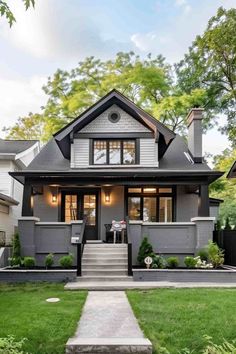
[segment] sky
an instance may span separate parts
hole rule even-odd
[[[18,22],[10,29],[5,19],[0,18],[0,136],[4,138],[3,127],[13,125],[19,116],[23,116],[31,112],[39,112],[41,107],[46,103],[46,96],[41,89],[43,85],[47,83],[47,78],[52,75],[58,69],[70,70],[81,60],[88,56],[93,56],[105,59],[114,57],[117,52],[134,50],[139,55],[144,56],[149,53],[164,55],[169,63],[173,64],[181,60],[196,36],[204,31],[210,17],[214,15],[220,6],[227,8],[236,7],[236,0],[36,0],[36,7],[25,12],[23,4],[20,0],[8,0]],[[203,143],[205,153],[217,154],[230,145],[226,137],[219,132],[217,126],[204,136]],[[224,122],[224,117],[220,117],[218,121],[220,127]]]

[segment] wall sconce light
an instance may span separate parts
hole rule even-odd
[[[105,190],[105,202],[106,204],[110,203],[110,190]]]
[[[57,201],[57,195],[56,194],[52,194],[52,203],[56,203]]]

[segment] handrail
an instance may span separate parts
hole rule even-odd
[[[132,242],[130,238],[130,228],[129,219],[127,215],[126,220],[126,232],[127,236],[128,252],[128,275],[131,276],[133,275],[132,266]]]
[[[80,235],[79,241],[77,245],[77,276],[82,276],[82,258],[84,247],[85,242],[86,244],[86,237],[84,236],[85,232],[85,228],[87,219],[86,216],[84,216],[82,225]]]

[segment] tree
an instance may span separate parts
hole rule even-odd
[[[144,109],[166,124],[171,129],[177,132],[185,133],[186,129],[186,117],[190,108],[203,104],[206,96],[203,89],[197,89],[187,94],[180,91],[175,84],[173,77],[172,68],[166,63],[164,58],[160,55],[154,58],[149,54],[144,60],[132,52],[126,53],[121,52],[116,55],[115,59],[104,61],[90,57],[78,63],[77,67],[69,71],[57,70],[55,74],[49,78],[47,83],[43,88],[44,92],[48,95],[48,100],[46,105],[40,115],[43,119],[43,134],[40,139],[47,142],[51,135],[75,118],[98,100],[108,92],[114,88],[118,90]],[[19,121],[15,127],[7,129],[9,136],[13,138],[25,133],[24,125],[21,125]],[[204,122],[206,127],[209,126],[210,119],[206,118]],[[30,118],[34,118],[34,114]]]
[[[196,89],[204,89],[207,96],[205,103],[205,107],[210,115],[221,113],[225,113],[228,119],[227,124],[223,129],[229,136],[232,143],[235,143],[236,131],[236,113],[235,109],[236,101],[236,38],[234,34],[236,33],[236,9],[233,8],[228,10],[220,7],[217,12],[216,16],[214,16],[209,20],[208,25],[203,35],[197,37],[182,61],[176,65],[176,70],[179,88],[184,92],[189,93]]]
[[[11,139],[30,140],[43,140],[45,123],[44,117],[42,115],[38,114],[28,113],[30,114],[26,117],[19,117],[16,123],[13,127],[9,128],[4,128],[3,130],[6,134],[7,132],[7,137]]]
[[[225,225],[227,217],[231,226],[236,225],[236,179],[226,179],[227,174],[236,158],[236,149],[225,149],[223,153],[214,157],[214,169],[218,170],[225,171],[225,174],[217,180],[211,184],[210,189],[210,193],[212,197],[223,199],[224,201],[220,206],[220,210],[219,217],[221,225]]]
[[[5,17],[7,20],[10,27],[12,27],[13,23],[16,22],[15,16],[14,15],[7,2],[7,1],[0,0],[0,13],[1,17]],[[24,4],[26,10],[28,10],[31,6],[34,7],[35,5],[35,0],[22,0],[22,1]]]

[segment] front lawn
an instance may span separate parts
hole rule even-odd
[[[194,350],[194,354],[199,354],[203,348],[205,343],[203,336],[207,335],[212,337],[214,342],[218,344],[226,340],[230,341],[236,338],[236,289],[158,289],[150,291],[128,291],[127,294],[132,307],[141,327],[153,345],[155,354],[160,352],[157,348],[164,347],[172,354],[176,354],[184,348]]]
[[[7,285],[0,284],[0,337],[4,337],[8,335],[14,335],[17,340],[24,338],[28,339],[23,348],[31,354],[65,354],[65,343],[74,333],[87,295],[86,291],[64,291],[63,284],[51,284],[43,283],[41,284]],[[58,297],[61,301],[57,303],[48,303],[44,300],[51,297]]]

